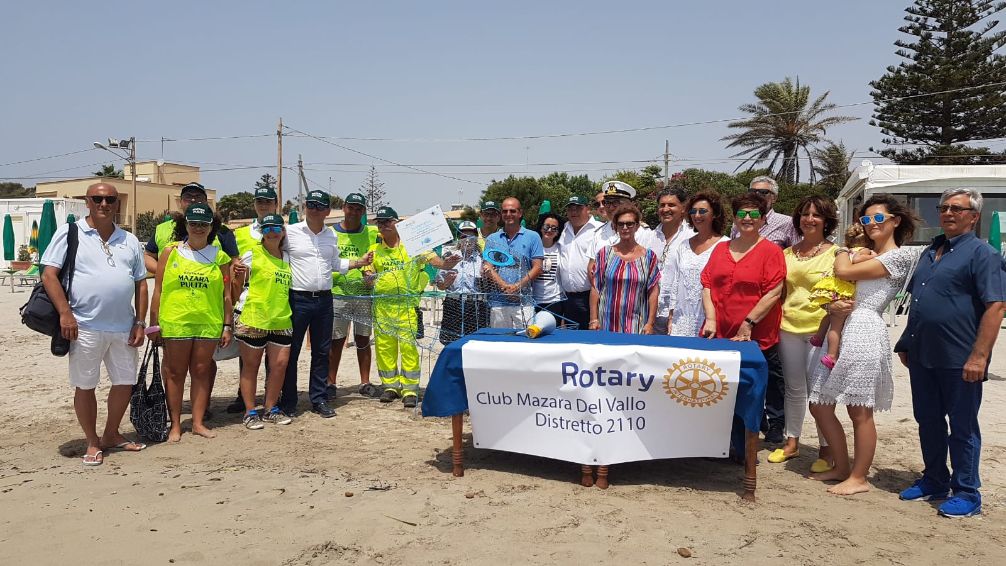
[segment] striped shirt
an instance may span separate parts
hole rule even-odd
[[[614,332],[640,334],[649,317],[649,292],[658,285],[661,277],[659,259],[653,251],[647,249],[643,255],[634,261],[628,262],[621,258],[612,246],[604,246],[595,257],[595,267],[592,276],[594,285],[599,291],[598,319],[600,323],[600,329]]]

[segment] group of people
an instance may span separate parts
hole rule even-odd
[[[974,235],[982,204],[982,194],[967,188],[946,190],[938,205],[943,233],[924,251],[912,276],[918,254],[905,247],[917,226],[917,216],[896,198],[878,193],[863,202],[842,246],[832,242],[839,224],[835,203],[820,195],[802,199],[791,216],[773,210],[780,187],[764,175],[727,205],[717,191],[665,188],[656,194],[660,226],[646,227],[632,187],[619,181],[604,182],[596,211],[583,196],[570,196],[562,215],[541,214],[536,231],[522,226],[522,204],[513,197],[481,204],[481,223],[460,222],[457,248],[410,258],[397,233],[398,214],[388,206],[376,210],[373,227],[361,221],[368,203],[357,193],[346,196],[341,223],[326,228],[332,198],[321,190],[308,192],[305,221],[285,227],[272,189],[256,191],[256,221],[232,234],[222,231],[198,183],[181,189],[181,213],[162,224],[143,254],[135,237],[113,225],[117,194],[112,186],[97,182],[86,193],[90,215],[77,222],[81,235],[71,297],[56,302],[64,337],[70,340],[70,380],[76,388],[75,407],[89,444],[83,463],[100,464],[105,450],[141,450],[144,445],[124,439],[117,430],[135,380],[136,350],[145,335],[165,345],[164,373],[171,420],[169,441],[179,441],[182,393],[187,374],[191,379],[192,432],[212,438],[204,418],[215,373],[214,351],[238,340],[242,374],[236,406],[249,430],[288,422],[297,412],[297,362],[306,333],[310,330],[311,356],[308,393],[313,411],[325,418],[336,415],[329,403],[351,320],[363,395],[415,407],[419,391],[419,359],[415,343],[420,293],[430,284],[445,292],[444,312],[439,338],[445,344],[483,327],[523,328],[539,309],[550,310],[564,324],[576,329],[756,341],[769,366],[763,430],[767,442],[779,446],[767,458],[775,464],[796,457],[808,406],[820,434],[819,458],[811,465],[812,478],[837,482],[828,491],[844,495],[865,491],[878,437],[872,413],[889,409],[893,399],[892,357],[882,313],[910,277],[911,309],[907,327],[894,349],[911,372],[913,403],[926,467],[922,478],[900,495],[907,500],[951,497],[939,509],[944,516],[969,516],[980,511],[978,410],[983,382],[1006,302],[1004,259]],[[60,295],[58,271],[65,258],[67,228],[61,227],[43,258],[46,291]],[[113,383],[104,435],[96,435],[94,387],[103,361]],[[835,410],[845,404],[854,428],[854,457],[849,459],[844,430]],[[267,369],[263,410],[256,403],[257,377],[264,353]],[[370,338],[373,333],[381,386],[370,383]],[[147,327],[147,270],[156,275]],[[425,266],[439,269],[431,281]]]

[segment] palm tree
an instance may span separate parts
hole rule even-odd
[[[123,171],[115,168],[113,164],[102,165],[100,170],[94,172],[93,175],[96,177],[123,178]]]
[[[740,110],[753,116],[747,119],[729,123],[728,127],[743,130],[720,139],[732,141],[727,147],[745,148],[732,156],[745,158],[735,170],[747,164],[751,170],[765,161],[769,161],[768,169],[781,181],[793,184],[800,178],[799,155],[802,151],[810,162],[810,178],[813,183],[816,179],[810,147],[822,141],[828,127],[858,119],[850,116],[823,116],[837,107],[833,104],[824,102],[829,93],[825,93],[810,102],[810,87],[801,85],[798,78],[795,84],[787,77],[782,83],[769,82],[756,88],[754,93],[759,102],[740,106]]]
[[[831,198],[835,198],[844,186],[851,174],[850,167],[855,152],[847,150],[843,142],[836,143],[829,141],[823,147],[814,149],[811,154],[816,162],[813,166],[814,173],[820,177],[820,185]]]

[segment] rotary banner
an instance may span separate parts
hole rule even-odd
[[[551,344],[530,342],[517,344],[471,341],[462,346],[462,360],[475,446],[552,458],[581,464],[604,465],[643,460],[685,457],[726,457],[728,451],[742,355],[736,351],[706,351],[654,346]]]

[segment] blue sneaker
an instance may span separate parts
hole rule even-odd
[[[899,494],[899,499],[907,501],[925,501],[946,499],[949,494],[949,490],[932,486],[932,482],[923,477],[916,481],[908,488],[904,490]]]
[[[981,502],[980,498],[976,500],[967,499],[959,496],[954,496],[939,506],[938,515],[950,518],[965,518],[981,514]]]

